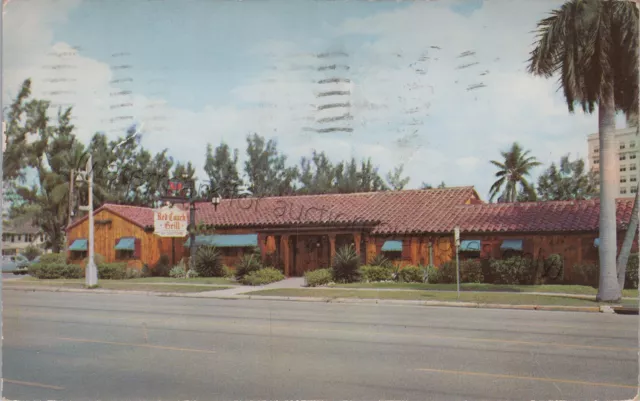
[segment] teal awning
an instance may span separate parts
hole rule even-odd
[[[114,248],[117,250],[126,250],[135,251],[135,238],[131,237],[127,237],[125,238],[121,238]]]
[[[218,247],[254,247],[258,246],[258,234],[229,234],[225,235],[221,234],[216,234],[214,235],[202,235],[196,236],[196,246],[205,245],[212,245]],[[185,247],[190,247],[190,238],[185,243]]]
[[[393,241],[389,240],[384,243],[381,249],[384,252],[401,252],[402,250],[402,241]]]
[[[482,241],[478,240],[462,240],[460,246],[459,250],[463,252],[466,251],[478,252],[481,250],[480,246]]]
[[[74,241],[69,248],[70,251],[87,251],[87,247],[88,241],[85,239],[76,239]]]
[[[599,238],[596,238],[594,241],[594,247],[599,247],[600,242]]]
[[[521,240],[504,240],[502,243],[500,248],[504,250],[507,249],[522,251],[523,249],[523,241]]]

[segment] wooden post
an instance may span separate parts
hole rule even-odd
[[[361,261],[361,233],[354,233],[353,235],[354,239],[355,249],[356,253],[360,259]]]
[[[419,259],[418,253],[419,249],[419,247],[418,238],[412,236],[411,241],[411,262],[413,266],[418,265]]]
[[[265,234],[259,233],[258,236],[258,245],[260,249],[261,257],[261,261],[264,262],[266,257],[266,243],[267,237]]]
[[[281,235],[281,246],[282,256],[284,267],[284,276],[289,277],[291,273],[290,258],[290,254],[289,235]]]
[[[336,235],[334,234],[328,234],[329,238],[330,246],[330,265],[333,266],[333,264],[335,256],[336,251],[335,247],[335,243]]]

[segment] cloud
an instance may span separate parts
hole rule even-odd
[[[57,87],[49,80],[67,77],[77,81],[65,84],[71,94],[53,96],[57,102],[73,104],[78,136],[86,141],[96,131],[109,131],[123,126],[128,121],[114,122],[109,120],[127,115],[146,124],[143,145],[155,152],[167,148],[177,160],[194,162],[202,175],[205,144],[224,141],[244,153],[246,135],[256,132],[268,138],[275,137],[292,164],[315,149],[326,152],[335,162],[352,157],[373,159],[383,174],[402,162],[412,180],[409,186],[418,187],[422,181],[436,183],[444,181],[449,185],[475,185],[482,196],[488,192],[494,172],[489,162],[516,140],[547,165],[567,152],[587,154],[586,136],[598,129],[595,116],[569,115],[555,81],[527,76],[525,68],[536,22],[560,2],[489,1],[466,16],[453,12],[446,2],[415,2],[396,9],[323,26],[327,35],[310,43],[294,36],[285,41],[258,36],[248,54],[268,66],[231,90],[223,106],[202,105],[197,111],[171,107],[167,93],[153,97],[134,92],[122,98],[132,106],[114,111],[113,106],[119,102],[117,94],[129,86],[111,82],[123,75],[107,63],[86,57],[81,49],[65,61],[77,68],[65,72],[42,68],[53,63],[51,53],[74,52],[73,44],[52,43],[54,27],[65,22],[68,12],[79,4],[80,0],[62,0],[56,3],[13,2],[8,9],[5,30],[5,84],[12,90],[2,97],[13,96],[24,78],[33,77],[35,96],[47,97]],[[353,117],[340,125],[354,131],[317,134],[306,129],[324,126],[322,120],[347,114]],[[319,59],[312,50],[349,53],[347,58]],[[317,70],[328,63],[347,63],[349,70]],[[318,97],[319,92],[350,91],[350,96]],[[318,110],[320,105],[349,102],[349,106]],[[323,85],[317,82],[338,77],[351,80]],[[16,34],[27,28],[26,37]],[[206,85],[193,91],[210,90]]]

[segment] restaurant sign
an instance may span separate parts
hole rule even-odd
[[[175,207],[173,208],[166,207],[154,210],[154,233],[159,236],[164,237],[184,237],[188,234],[189,212]]]

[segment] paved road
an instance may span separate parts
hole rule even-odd
[[[501,400],[562,399],[629,399],[635,397],[638,378],[638,317],[587,313],[488,310],[476,309],[232,300],[10,291],[4,291],[3,396],[9,399],[112,400],[154,399],[177,400],[308,399]]]

